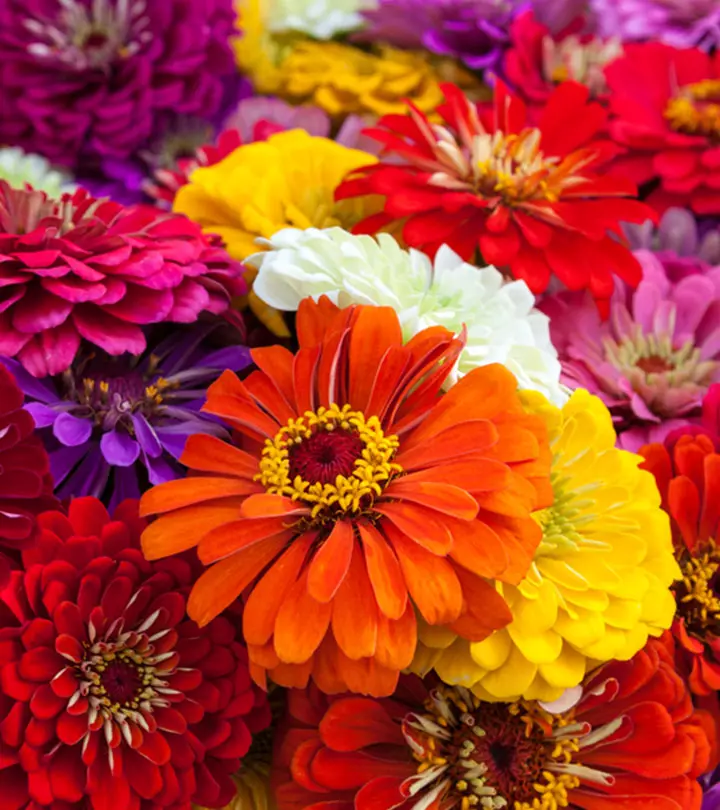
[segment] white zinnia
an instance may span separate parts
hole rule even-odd
[[[424,254],[415,250],[403,250],[391,235],[380,234],[377,238],[353,235],[339,228],[312,229],[283,229],[268,240],[257,240],[270,249],[251,256],[245,261],[259,270],[254,286],[254,293],[270,306],[286,311],[296,311],[303,298],[326,295],[340,307],[356,304],[392,307],[398,314],[406,340],[427,327],[440,325],[457,334],[465,324],[467,331],[467,344],[450,379],[451,384],[474,368],[492,363],[501,363],[517,377],[521,389],[540,391],[556,405],[562,405],[568,398],[559,381],[561,367],[550,339],[548,317],[534,309],[534,297],[524,281],[506,281],[495,267],[478,268],[465,262],[446,245],[438,251],[434,263]]]
[[[71,189],[67,184],[68,178],[63,172],[53,169],[48,161],[40,155],[25,152],[19,147],[0,148],[0,178],[7,181],[13,188],[24,188],[26,184],[30,184],[34,189],[44,191],[52,198],[60,196],[64,192]]]
[[[361,27],[364,21],[360,12],[373,6],[369,0],[265,0],[268,6],[267,19],[268,28],[274,33],[294,32],[301,33],[319,40],[329,40],[339,34],[347,33]]]

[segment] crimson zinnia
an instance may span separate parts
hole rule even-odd
[[[108,200],[95,200],[83,189],[54,201],[38,190],[13,188],[0,179],[0,354],[16,358],[36,377],[64,372],[71,365],[82,338],[112,355],[141,354],[147,346],[141,326],[161,322],[192,323],[204,312],[219,314],[228,309],[231,297],[245,291],[241,265],[233,260],[195,224],[181,216],[162,212],[150,206],[124,207]]]
[[[191,802],[212,808],[223,808],[236,793],[232,777],[256,733],[271,721],[266,695],[251,683],[245,649],[236,635],[235,622],[221,616],[203,629],[185,617],[186,597],[193,578],[193,565],[185,558],[150,564],[143,557],[138,542],[144,523],[138,517],[137,501],[125,501],[111,518],[99,500],[80,497],[71,503],[68,514],[47,511],[38,517],[39,535],[35,549],[23,553],[24,571],[13,571],[8,587],[0,593],[0,775],[2,810],[69,810],[80,807],[90,810],[190,810]]]
[[[607,164],[621,149],[601,136],[607,115],[599,104],[588,102],[589,89],[575,82],[567,82],[554,89],[535,126],[529,119],[525,104],[498,82],[492,106],[476,106],[454,85],[442,85],[447,101],[438,111],[445,125],[432,124],[421,112],[410,105],[409,116],[387,115],[368,134],[383,144],[387,153],[403,159],[403,164],[383,162],[360,170],[337,189],[338,199],[370,194],[385,196],[384,211],[357,224],[355,232],[373,233],[393,223],[403,222],[402,237],[407,244],[432,254],[445,242],[466,260],[508,268],[514,277],[525,280],[534,293],[544,292],[554,275],[571,290],[588,288],[604,310],[612,293],[615,274],[634,287],[641,281],[641,267],[622,240],[620,221],[639,223],[654,217],[650,208],[634,199],[638,189],[633,181],[602,176]]]
[[[10,551],[10,559],[17,557],[17,551],[25,547],[31,542],[36,516],[39,512],[55,507],[58,501],[52,496],[53,486],[49,470],[49,459],[41,440],[34,433],[34,423],[30,414],[23,409],[23,393],[10,372],[0,364],[0,587],[4,583],[9,572],[8,556],[3,551]]]
[[[710,55],[698,49],[679,49],[657,42],[626,44],[624,55],[606,68],[612,117],[610,131],[614,139],[629,152],[612,163],[618,177],[629,178],[640,185],[655,180],[655,186],[648,197],[648,203],[661,212],[673,206],[692,209],[696,214],[720,215],[720,52]]]
[[[356,307],[340,310],[326,299],[302,301],[297,317],[298,353],[276,346],[251,351],[258,369],[242,381],[229,371],[209,388],[205,411],[224,420],[238,432],[236,447],[213,436],[190,436],[181,461],[198,475],[155,487],[142,497],[141,512],[162,515],[142,536],[145,555],[152,560],[197,546],[200,560],[211,568],[195,584],[188,613],[204,625],[249,587],[243,626],[255,678],[263,683],[266,671],[281,685],[305,686],[310,676],[327,692],[356,691],[385,696],[394,690],[400,670],[409,665],[416,647],[416,609],[430,625],[448,625],[460,636],[479,640],[510,621],[509,607],[486,578],[517,582],[526,574],[541,533],[529,512],[549,499],[549,445],[541,418],[524,414],[513,375],[498,364],[474,370],[443,395],[441,389],[465,343],[441,326],[423,330],[404,346],[398,315],[390,308]]]
[[[678,610],[671,630],[676,640],[679,670],[686,675],[691,691],[700,698],[712,698],[711,702],[701,701],[702,705],[715,709],[716,694],[720,688],[720,445],[712,436],[690,427],[685,435],[678,431],[670,435],[665,444],[646,445],[641,451],[646,460],[643,466],[654,474],[663,499],[663,506],[670,515],[676,554],[684,577],[674,585]]]
[[[330,698],[313,690],[290,692],[287,722],[276,744],[273,779],[279,810],[302,810],[321,807],[336,810],[423,810],[482,810],[557,810],[565,807],[577,810],[699,810],[702,792],[696,779],[708,766],[710,747],[702,719],[694,713],[690,698],[664,646],[654,641],[628,662],[610,662],[587,677],[581,689],[572,690],[558,703],[547,707],[532,701],[507,704],[482,702],[466,689],[405,678],[391,701],[353,696]]]

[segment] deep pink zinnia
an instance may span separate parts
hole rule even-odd
[[[232,296],[243,293],[242,266],[231,259],[216,241],[204,235],[199,226],[182,216],[161,212],[149,206],[124,207],[108,200],[95,200],[83,189],[54,201],[40,191],[13,188],[0,180],[0,354],[16,358],[37,378],[62,372],[70,366],[82,338],[113,355],[142,353],[147,348],[141,325],[162,322],[192,323],[204,312],[218,314],[227,310]]]
[[[194,560],[177,557],[152,564],[144,560],[138,540],[145,523],[138,518],[137,501],[125,501],[111,517],[99,500],[90,497],[74,499],[67,514],[47,512],[37,518],[40,530],[35,549],[23,554],[24,570],[13,571],[8,586],[0,592],[0,805],[7,810],[190,810],[191,803],[212,808],[223,808],[237,792],[232,780],[256,733],[269,726],[270,712],[266,695],[251,683],[245,648],[237,634],[237,618],[219,617],[202,629],[186,617],[186,599],[195,575]]]

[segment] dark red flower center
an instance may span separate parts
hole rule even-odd
[[[136,697],[142,686],[141,675],[136,665],[125,660],[114,660],[107,665],[101,677],[101,681],[109,699],[113,703],[123,705],[128,704]]]
[[[636,366],[646,373],[663,373],[672,370],[674,367],[672,363],[666,358],[661,357],[657,355],[653,355],[648,357],[642,357],[636,362]]]
[[[349,477],[355,468],[355,463],[361,456],[365,444],[355,432],[341,429],[318,432],[289,449],[290,477],[293,481],[299,475],[303,480],[312,483],[331,484],[335,483],[337,476]]]

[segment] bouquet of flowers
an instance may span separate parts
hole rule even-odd
[[[720,810],[720,3],[716,0],[1,0],[0,5],[0,807],[12,810]]]

